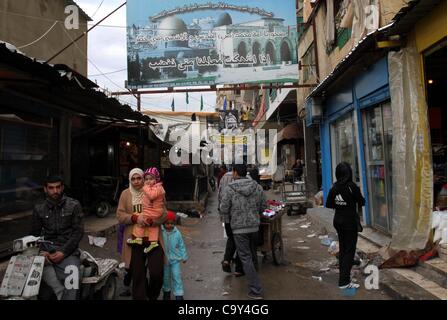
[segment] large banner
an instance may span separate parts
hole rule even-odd
[[[127,0],[128,47],[128,78],[127,87],[131,89],[165,87],[248,83],[297,82],[298,74],[296,0],[246,0],[242,1],[228,0],[228,2],[203,0]]]

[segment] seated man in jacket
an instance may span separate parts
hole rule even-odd
[[[76,300],[78,296],[81,275],[80,274],[80,256],[78,248],[84,232],[82,207],[78,201],[64,195],[64,186],[62,178],[57,176],[49,176],[44,185],[44,189],[46,196],[44,202],[39,204],[34,207],[32,220],[32,235],[37,236],[43,236],[45,241],[51,242],[51,244],[46,244],[41,247],[41,253],[45,258],[45,265],[42,278],[43,282],[43,289],[46,285],[51,288],[59,300]]]

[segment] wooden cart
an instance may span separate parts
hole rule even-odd
[[[261,217],[261,233],[263,237],[263,244],[258,247],[258,251],[261,251],[264,255],[271,251],[272,255],[273,261],[275,265],[281,265],[283,261],[284,255],[284,249],[282,237],[282,218],[285,212],[284,210],[280,210],[275,216],[271,217]]]
[[[290,216],[297,214],[299,215],[303,215],[307,213],[307,209],[312,207],[312,204],[308,200],[310,197],[307,191],[305,181],[301,181],[295,180],[293,182],[289,182],[284,178],[282,188],[282,202],[286,205],[287,215]]]

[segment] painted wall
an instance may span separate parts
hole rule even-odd
[[[12,44],[17,47],[20,47],[31,43],[42,36],[50,29],[56,20],[61,21],[43,38],[35,44],[19,49],[27,55],[40,60],[47,60],[75,38],[87,30],[87,22],[86,17],[80,14],[80,26],[79,30],[65,30],[64,23],[66,16],[64,12],[66,4],[66,0],[1,0],[0,5],[0,41],[4,41]],[[81,74],[87,77],[87,37],[85,37],[56,58],[50,63],[55,64],[64,64],[75,70]]]

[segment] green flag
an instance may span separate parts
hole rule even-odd
[[[202,94],[201,99],[200,111],[203,111],[204,107],[203,95]]]
[[[189,104],[189,94],[190,93],[186,92],[186,104]]]
[[[175,110],[175,103],[174,98],[173,98],[171,106],[172,111],[174,112]]]

